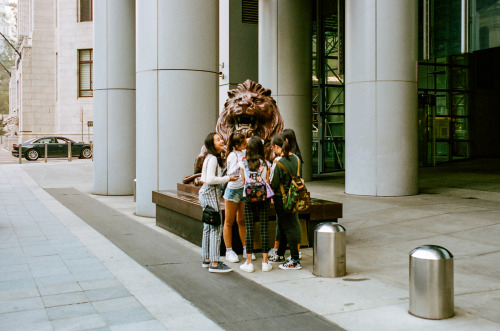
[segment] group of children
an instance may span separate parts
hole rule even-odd
[[[232,250],[232,229],[235,219],[238,225],[239,234],[243,247],[244,263],[239,266],[242,271],[251,272],[255,270],[252,261],[256,259],[253,252],[254,220],[260,221],[261,246],[263,254],[262,271],[266,272],[272,270],[272,263],[280,263],[278,268],[287,270],[301,269],[299,248],[300,250],[301,229],[297,212],[284,211],[281,185],[287,193],[291,183],[290,173],[297,173],[302,160],[294,131],[286,128],[282,133],[273,137],[270,144],[275,157],[273,164],[265,159],[264,144],[261,138],[256,136],[247,139],[242,133],[232,133],[228,139],[227,150],[221,136],[214,132],[207,136],[204,143],[208,153],[203,164],[201,179],[203,185],[199,192],[199,199],[202,207],[210,206],[219,211],[219,201],[221,194],[221,184],[227,183],[224,193],[225,205],[225,221],[223,225],[217,226],[204,223],[202,243],[202,266],[208,268],[209,272],[222,273],[232,271],[232,268],[220,261],[220,242],[222,233],[226,249],[226,262],[239,263],[238,255]],[[276,213],[276,236],[273,248],[269,249],[268,228],[269,210],[272,199]],[[265,185],[267,192],[266,198],[249,198],[251,183],[258,185]],[[286,261],[284,256],[288,244],[291,254]],[[222,156],[224,149],[228,154],[225,161]],[[227,171],[223,177],[224,160]],[[280,166],[276,165],[279,160]]]

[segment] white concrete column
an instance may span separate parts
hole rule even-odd
[[[290,128],[295,131],[304,160],[303,174],[306,181],[312,178],[312,113],[311,94],[312,74],[311,67],[312,47],[311,24],[311,0],[259,0],[259,82],[263,87],[271,89],[272,95],[276,102],[284,120],[284,128]]]
[[[221,65],[219,69],[223,75],[219,80],[219,111],[222,112],[225,103],[228,97],[228,91],[237,87],[237,85],[248,79],[258,82],[258,24],[242,23],[242,1],[226,0],[219,0],[219,61]]]
[[[94,2],[94,170],[94,193],[106,195],[128,195],[133,194],[133,180],[135,176],[135,82],[135,0],[100,0]]]
[[[384,196],[397,196],[418,194],[417,85],[417,1],[383,0],[347,0],[346,5],[346,71],[346,125],[345,129],[346,145],[346,193],[363,195]]]
[[[169,0],[137,1],[137,63],[136,67],[137,91],[137,200],[136,211],[138,215],[155,216],[155,206],[152,202],[152,190],[174,190],[182,178],[193,173],[193,164],[207,134],[214,131],[218,112],[218,0],[193,0],[187,1]]]

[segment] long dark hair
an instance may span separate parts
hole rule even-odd
[[[246,151],[246,157],[248,164],[249,170],[253,171],[257,171],[261,164],[261,160],[267,165],[264,155],[264,146],[261,138],[257,136],[253,136],[248,143]]]
[[[227,155],[232,152],[235,147],[235,146],[240,145],[244,142],[246,138],[245,137],[243,134],[236,132],[232,132],[229,137],[228,139],[227,150]]]
[[[276,145],[281,147],[285,158],[288,160],[290,160],[290,158],[289,154],[291,153],[290,146],[282,134],[278,134],[274,136],[271,142],[271,145]]]
[[[214,146],[214,135],[218,134],[215,132],[210,132],[206,137],[204,142],[205,148],[206,148],[208,153],[217,157],[217,161],[220,167],[224,167],[223,166],[224,163],[222,158],[221,153],[218,153]]]
[[[290,146],[290,151],[294,154],[298,156],[302,163],[303,161],[301,153],[296,137],[294,130],[292,129],[286,128],[288,129],[284,129],[282,133],[283,137],[287,140]]]

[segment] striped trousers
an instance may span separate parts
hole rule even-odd
[[[220,247],[222,232],[222,224],[219,226],[215,226],[204,223],[202,242],[202,260],[208,259],[212,262],[218,262],[220,258]],[[210,206],[216,210],[220,211],[219,204],[219,185],[204,185],[200,188],[199,195],[199,200],[202,207]]]

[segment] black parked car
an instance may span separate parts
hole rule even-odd
[[[51,136],[44,137],[39,137],[26,141],[21,144],[22,150],[22,156],[31,161],[37,160],[40,157],[45,157],[45,143],[47,143],[47,157],[68,157],[68,142],[71,142],[71,148],[72,156],[77,156],[80,158],[88,158],[92,157],[92,152],[90,144],[82,143],[77,143],[68,138]],[[18,144],[13,144],[12,156],[19,157],[19,148]]]

